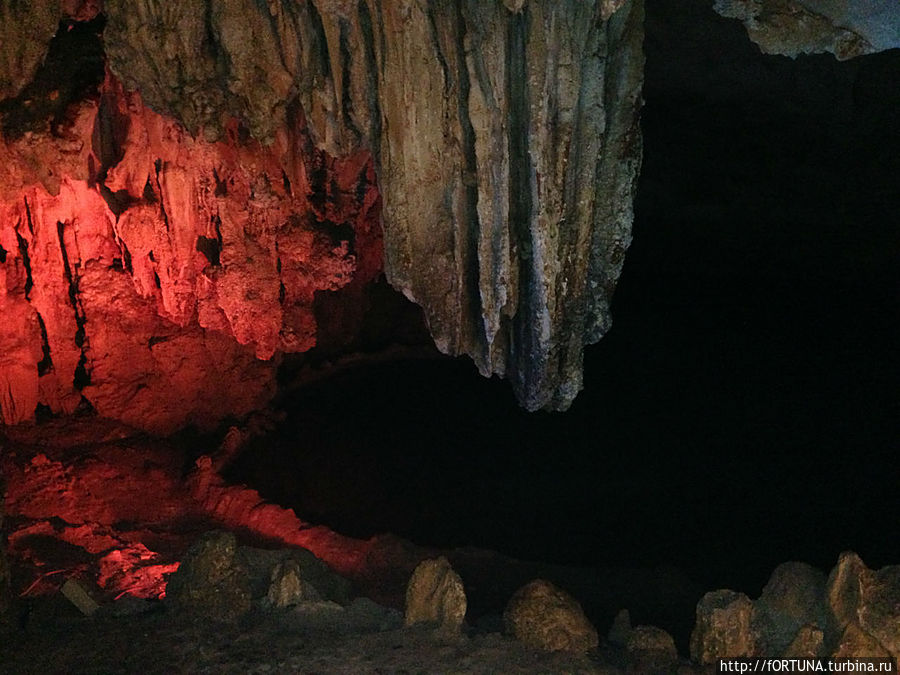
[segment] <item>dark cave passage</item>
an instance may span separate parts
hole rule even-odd
[[[900,432],[900,323],[897,276],[900,140],[897,50],[840,63],[829,55],[789,58],[760,55],[739,24],[718,17],[700,3],[649,3],[647,16],[644,151],[632,246],[615,300],[613,330],[586,354],[585,389],[567,414],[527,413],[516,407],[506,383],[478,378],[467,360],[409,360],[355,368],[302,389],[282,402],[288,417],[276,437],[259,442],[231,468],[231,479],[249,483],[267,498],[348,535],[363,537],[387,531],[435,547],[478,546],[524,558],[592,566],[677,565],[704,588],[728,586],[756,594],[778,562],[801,559],[828,570],[841,550],[854,549],[874,568],[900,559],[900,545],[892,534],[899,515],[895,453]]]

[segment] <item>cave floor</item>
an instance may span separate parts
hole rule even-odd
[[[675,569],[601,569],[522,561],[474,547],[443,550],[419,546],[389,534],[357,540],[302,521],[290,510],[265,502],[255,490],[226,483],[217,471],[223,447],[208,450],[135,434],[122,426],[87,417],[79,422],[8,430],[0,441],[3,472],[7,480],[6,521],[16,600],[0,642],[0,672],[409,672],[606,672],[624,667],[623,655],[607,645],[587,656],[540,654],[500,635],[502,608],[515,590],[534,578],[545,578],[574,594],[602,636],[620,609],[628,608],[635,623],[652,623],[670,631],[683,655],[700,591]],[[255,611],[232,625],[206,625],[173,615],[162,601],[166,580],[191,542],[210,528],[234,531],[242,544],[264,548],[305,547],[351,581],[356,601],[339,615],[326,606],[321,614],[307,610]],[[467,631],[449,641],[424,630],[402,628],[401,613],[407,579],[420,560],[445,554],[464,581],[468,598]],[[83,617],[59,592],[65,579],[76,578],[98,601],[101,609],[90,618]]]
[[[562,653],[550,654],[537,652],[495,632],[443,638],[425,629],[363,625],[346,620],[351,610],[286,610],[252,613],[237,623],[210,626],[175,617],[159,606],[138,615],[125,617],[102,613],[89,619],[73,616],[73,608],[60,607],[56,601],[46,598],[33,609],[44,617],[31,619],[29,629],[4,636],[6,655],[0,665],[0,673],[86,673],[123,672],[166,673],[446,673],[588,673],[621,672],[626,664],[625,655],[608,647],[586,656]],[[402,621],[399,612],[395,612],[395,623]]]

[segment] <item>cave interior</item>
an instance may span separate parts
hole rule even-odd
[[[798,559],[828,572],[842,551],[854,550],[872,569],[900,562],[897,449],[900,436],[900,276],[897,272],[900,249],[900,49],[838,61],[832,54],[763,55],[738,22],[714,14],[707,2],[647,1],[644,27],[643,157],[634,204],[633,237],[612,302],[613,325],[604,339],[584,349],[584,388],[566,412],[528,412],[518,405],[505,379],[480,377],[470,358],[445,356],[435,349],[422,310],[389,285],[375,260],[362,281],[307,288],[318,333],[315,347],[280,356],[273,395],[259,408],[252,399],[209,426],[192,419],[161,434],[111,432],[96,407],[79,394],[64,414],[39,404],[35,420],[2,429],[14,595],[24,604],[58,588],[36,560],[88,569],[92,564],[72,539],[51,541],[80,510],[78,493],[39,517],[26,514],[25,467],[35,454],[75,466],[106,445],[128,443],[183,478],[197,474],[198,460],[213,454],[233,427],[245,440],[220,474],[226,486],[243,486],[302,520],[358,542],[393,536],[428,550],[467,552],[471,579],[470,622],[503,610],[477,571],[477,550],[542,565],[549,574],[578,570],[585,610],[599,628],[608,627],[622,597],[630,598],[633,619],[666,627],[686,653],[694,605],[705,590],[731,587],[756,597],[779,562]],[[32,83],[0,104],[3,138],[20,138],[37,124],[72,125],[78,101],[106,98],[105,18],[64,21]],[[116,486],[129,508],[110,517],[120,531],[145,532],[144,545],[173,559],[199,525],[183,521],[177,538],[165,544],[139,514],[163,508],[143,466],[133,485]],[[110,172],[125,151],[107,140],[86,184],[102,185],[103,199],[117,217],[133,208],[124,179]],[[364,236],[341,230],[332,212],[329,227],[310,230],[311,247],[328,261],[316,275],[338,274],[340,241]],[[370,163],[357,157],[343,168],[321,158],[323,174],[346,175],[356,195],[378,194]],[[642,570],[673,592],[647,600],[634,587],[608,594],[603,584],[631,585],[617,570]],[[212,228],[193,251],[216,268],[228,253]],[[221,519],[250,542],[272,544],[247,521]],[[75,388],[87,393],[96,382],[79,362]],[[217,379],[203,379],[199,394],[215,404]],[[117,139],[119,119],[108,111],[103,137]],[[312,172],[310,190],[337,191]],[[194,340],[173,329],[162,340]],[[352,211],[323,201],[320,211]],[[148,184],[148,203],[163,189]],[[14,253],[0,247],[0,266]],[[284,194],[297,187],[285,174]]]

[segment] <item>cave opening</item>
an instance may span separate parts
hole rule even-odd
[[[505,382],[478,378],[470,361],[450,358],[404,359],[355,367],[290,392],[279,401],[287,417],[275,435],[254,443],[229,469],[229,479],[256,487],[264,497],[348,535],[365,538],[387,531],[438,548],[476,546],[527,559],[591,567],[674,566],[704,588],[731,587],[757,594],[776,564],[798,559],[828,570],[842,550],[853,549],[877,567],[900,557],[891,529],[898,516],[892,456],[900,428],[896,253],[900,250],[896,219],[898,210],[897,49],[840,63],[829,54],[790,58],[762,55],[737,23],[718,17],[701,3],[649,3],[647,17],[643,166],[638,191],[633,239],[615,298],[611,333],[586,352],[585,389],[566,413],[527,413],[516,406]]]

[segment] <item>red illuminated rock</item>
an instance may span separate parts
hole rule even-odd
[[[354,280],[358,288],[378,274],[381,256],[378,202],[372,163],[363,152],[338,161],[309,146],[302,117],[279,133],[270,147],[245,138],[235,122],[220,143],[194,139],[177,124],[144,107],[138,94],[127,94],[109,77],[98,99],[76,104],[61,135],[45,128],[18,138],[0,139],[0,158],[9,168],[0,181],[0,310],[5,318],[0,334],[0,422],[12,424],[33,419],[38,404],[56,413],[72,413],[84,397],[100,414],[162,434],[192,423],[207,428],[226,415],[243,415],[264,405],[274,391],[274,373],[281,353],[305,351],[316,344],[315,293],[340,289]],[[328,192],[312,202],[313,180],[328,185]]]
[[[190,0],[171,7],[152,2],[107,2],[109,21],[104,37],[111,68],[130,88],[142,91],[150,105],[180,121],[195,134],[216,139],[227,133],[222,110],[243,120],[254,137],[278,142],[278,126],[296,104],[303,109],[317,145],[342,156],[362,147],[370,149],[376,160],[385,211],[385,272],[391,284],[422,307],[435,343],[445,354],[469,354],[482,374],[508,376],[519,400],[527,409],[566,409],[580,390],[584,345],[598,341],[610,327],[610,302],[631,237],[632,201],[642,153],[638,114],[641,105],[643,12],[642,0],[539,2],[418,3],[328,0],[314,2]]]
[[[598,340],[610,327],[610,301],[630,239],[633,194],[642,151],[638,121],[643,62],[641,0],[448,4],[188,0],[180,3],[110,0],[103,5],[104,29],[96,0],[69,0],[8,11],[12,32],[34,40],[6,40],[0,149],[0,240],[6,284],[0,312],[16,321],[0,338],[7,365],[0,376],[2,418],[7,424],[32,419],[38,405],[57,413],[70,413],[84,400],[103,414],[161,433],[192,423],[204,427],[259,406],[271,395],[279,355],[307,350],[316,344],[315,294],[345,288],[349,305],[383,266],[390,284],[421,305],[436,344],[445,353],[471,355],[483,374],[507,375],[525,408],[566,409],[580,389],[584,345]],[[385,205],[385,247],[381,242],[376,167]],[[62,15],[66,30],[52,31]]]

